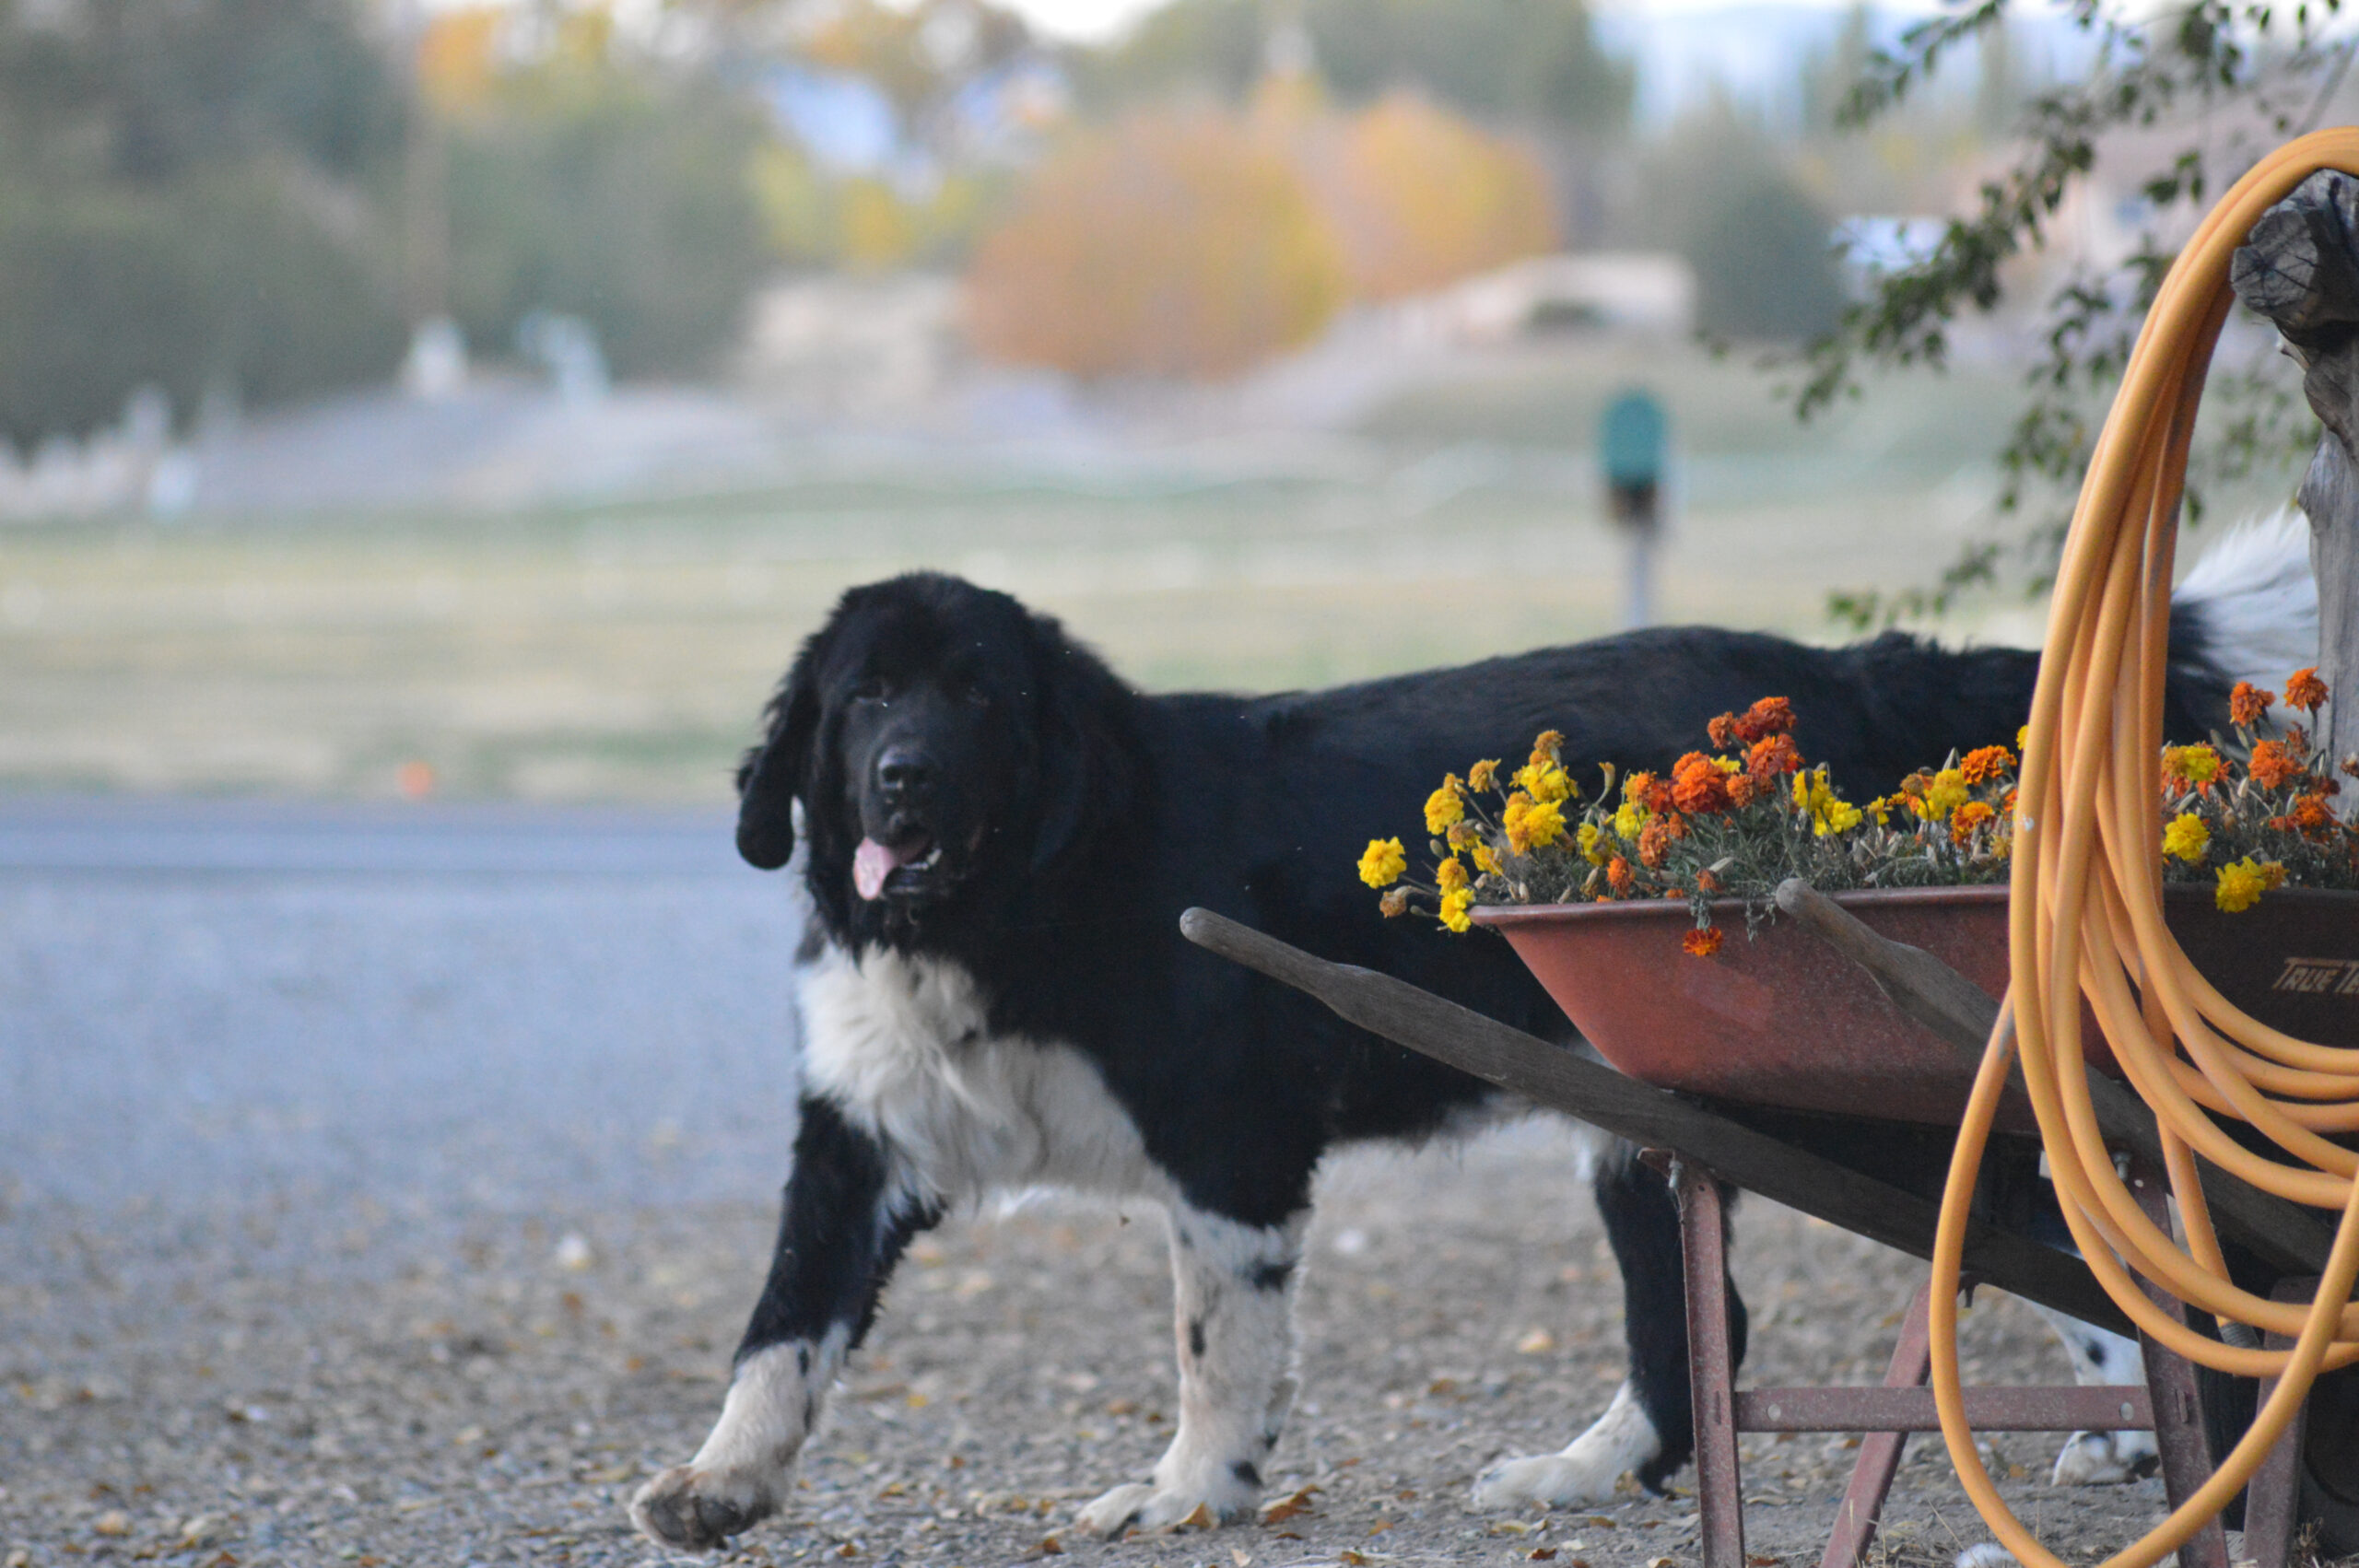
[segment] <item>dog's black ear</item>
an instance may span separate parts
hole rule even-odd
[[[1045,870],[1101,825],[1126,813],[1133,791],[1135,766],[1129,745],[1126,707],[1133,694],[1088,651],[1069,640],[1052,618],[1035,616],[1044,685],[1038,764],[1039,815],[1032,860],[1034,871]]]
[[[817,679],[819,638],[814,637],[803,649],[765,712],[769,727],[765,743],[747,751],[735,778],[741,803],[735,842],[742,859],[761,871],[776,871],[789,862],[794,847],[793,805],[808,776],[819,719]]]

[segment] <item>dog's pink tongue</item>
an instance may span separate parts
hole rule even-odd
[[[856,889],[863,900],[873,901],[880,896],[886,878],[907,860],[906,854],[864,837],[857,848],[853,863],[853,872]]]

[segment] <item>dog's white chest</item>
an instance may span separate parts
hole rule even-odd
[[[1117,1195],[1161,1195],[1164,1184],[1148,1159],[1138,1130],[1088,1059],[1069,1044],[992,1034],[980,991],[967,970],[950,962],[872,950],[857,956],[829,946],[799,972],[798,992],[804,1028],[805,1089],[834,1100],[851,1120],[884,1141],[898,1176],[930,1199],[952,1202],[992,1189],[1048,1185]]]

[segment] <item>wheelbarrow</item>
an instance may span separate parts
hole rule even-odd
[[[1610,1067],[1373,970],[1331,963],[1207,910],[1189,909],[1180,924],[1191,942],[1309,994],[1357,1026],[1637,1144],[1670,1180],[1682,1210],[1703,1568],[1743,1568],[1739,1432],[1866,1433],[1821,1568],[1855,1568],[1865,1559],[1908,1433],[1939,1429],[1927,1368],[1926,1289],[1918,1290],[1882,1387],[1735,1389],[1721,1280],[1726,1242],[1719,1183],[1747,1189],[1920,1258],[1930,1258],[1954,1120],[1997,1017],[2005,977],[2005,888],[1991,887],[1824,895],[1797,880],[1778,890],[1778,919],[1701,961],[1678,951],[1692,919],[1683,903],[1482,909],[1475,918],[1506,936]],[[2170,908],[2173,928],[2226,992],[2316,1040],[2359,1039],[2359,994],[2334,998],[2313,982],[2327,965],[2359,977],[2359,895],[2286,891],[2231,926],[2195,903]],[[1972,1388],[1966,1412],[1977,1430],[2154,1430],[2174,1508],[2212,1472],[2212,1443],[2227,1441],[2239,1390],[2209,1374],[2212,1435],[2195,1367],[2145,1339],[2145,1386]],[[2338,1550],[2359,1550],[2359,1381],[2336,1375],[2312,1391],[2308,1426],[2289,1430],[2248,1489],[2240,1563],[2282,1568],[2305,1524]],[[2020,1082],[2001,1128],[2017,1133],[1988,1162],[1964,1247],[1966,1277],[2126,1335],[2136,1330],[2076,1255],[2038,1239],[2039,1158]],[[2215,1224],[2291,1299],[2306,1299],[2332,1238],[2310,1213],[2206,1165],[2203,1177]],[[2109,1146],[2128,1164],[2148,1212],[2167,1227],[2161,1142],[2151,1111],[2124,1085],[2093,1072],[2092,1095]],[[2216,1520],[2181,1552],[2188,1568],[2227,1568],[2226,1539]]]

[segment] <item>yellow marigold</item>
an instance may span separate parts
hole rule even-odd
[[[1438,889],[1445,895],[1456,892],[1468,886],[1470,879],[1463,864],[1457,857],[1451,856],[1441,860],[1437,867],[1436,879]]]
[[[1522,816],[1522,834],[1531,848],[1544,848],[1563,837],[1566,827],[1560,805],[1554,801],[1541,801],[1532,804]]]
[[[1530,760],[1534,766],[1559,762],[1564,737],[1560,732],[1552,729],[1541,732],[1535,739]]]
[[[2199,785],[2210,782],[2218,775],[2221,760],[2215,749],[2207,744],[2164,747],[2162,763],[2165,775],[2171,778]]]
[[[1996,809],[1986,802],[1969,801],[1956,808],[1952,813],[1949,825],[1953,843],[1962,846],[1968,842],[1976,827],[1993,819],[1997,814]]]
[[[2211,837],[2210,829],[2202,818],[2195,813],[2180,813],[2166,825],[2163,837],[2163,850],[2165,855],[2175,857],[2189,864],[2200,863],[2204,858]]]
[[[1607,857],[1606,850],[1602,847],[1605,835],[1595,822],[1585,822],[1579,826],[1577,837],[1577,846],[1583,858],[1592,864],[1602,864]]]
[[[2264,892],[2280,884],[2283,879],[2283,867],[2278,862],[2257,863],[2248,856],[2242,860],[2216,869],[2215,904],[2223,912],[2240,912],[2257,903]]]
[[[1407,863],[1404,848],[1398,837],[1371,841],[1358,862],[1358,873],[1364,883],[1374,888],[1385,887],[1397,881],[1406,869]]]
[[[2002,745],[1990,745],[1975,749],[1966,755],[1961,763],[1961,771],[1966,782],[1971,787],[1994,781],[2013,767],[2015,762],[2014,755]]]
[[[1468,912],[1473,902],[1473,892],[1470,889],[1461,888],[1442,897],[1438,918],[1443,925],[1453,932],[1462,933],[1471,928],[1472,922]]]
[[[1479,842],[1471,847],[1469,853],[1478,872],[1487,874],[1500,874],[1502,870],[1501,864],[1495,851],[1486,844]]]
[[[1500,764],[1498,758],[1479,761],[1471,766],[1467,778],[1467,786],[1477,792],[1488,792],[1495,788],[1496,773]]]
[[[1635,802],[1625,801],[1616,811],[1611,821],[1614,834],[1625,842],[1635,843],[1643,830],[1648,814]]]
[[[1956,768],[1944,768],[1935,774],[1921,796],[1911,796],[1910,808],[1921,820],[1935,823],[1945,822],[1952,812],[1967,801],[1968,793],[1962,771]]]
[[[1444,783],[1428,797],[1423,809],[1427,833],[1438,836],[1452,824],[1461,821],[1464,815],[1464,803],[1461,794],[1461,782],[1454,773],[1446,776]]]
[[[1536,761],[1520,769],[1512,777],[1515,783],[1539,802],[1560,802],[1571,796],[1574,791],[1571,781],[1562,767],[1553,763]]]
[[[1890,809],[1896,803],[1905,803],[1905,797],[1895,796],[1891,797],[1879,797],[1866,803],[1865,811],[1873,817],[1880,826],[1888,825]]]
[[[1860,825],[1864,817],[1860,808],[1835,798],[1830,801],[1824,812],[1816,813],[1813,827],[1814,836],[1822,837],[1848,832]]]
[[[1719,950],[1725,935],[1716,925],[1688,930],[1683,938],[1683,949],[1688,954],[1698,957],[1710,957]]]
[[[2015,742],[2015,749],[2019,754],[2026,748],[2028,734],[2028,724],[2019,726]]]
[[[1450,825],[1444,836],[1447,846],[1452,851],[1462,850],[1480,841],[1480,831],[1472,823],[1459,822]]]
[[[1411,906],[1411,895],[1409,888],[1397,886],[1383,894],[1379,901],[1379,910],[1385,919],[1396,918],[1408,912]]]

